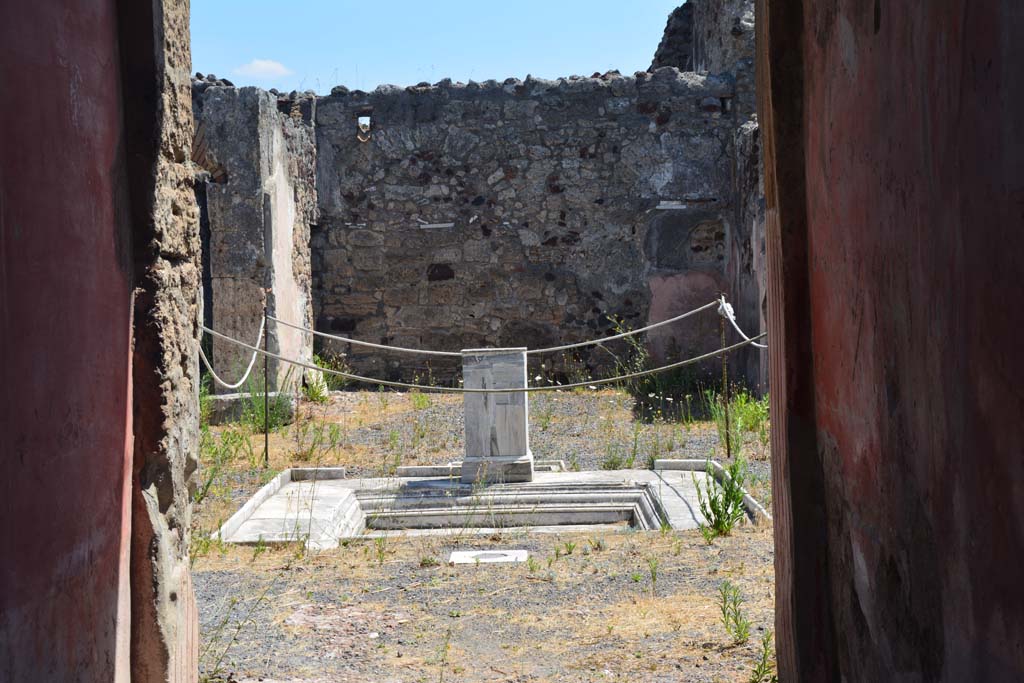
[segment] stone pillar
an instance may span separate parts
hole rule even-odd
[[[461,482],[468,483],[528,482],[533,478],[533,457],[529,448],[528,415],[528,396],[524,391],[504,394],[464,393],[465,433],[465,456],[461,471]],[[471,349],[462,351],[464,387],[469,388],[523,388],[527,386],[526,348],[506,348],[502,349]]]
[[[316,215],[314,171],[315,159],[312,122],[301,117],[301,101],[296,116],[281,114],[276,96],[253,87],[237,88],[207,81],[197,81],[192,85],[196,95],[195,116],[201,130],[201,151],[196,154],[198,162],[211,176],[204,190],[209,229],[208,272],[203,273],[211,285],[209,319],[216,330],[250,344],[255,343],[265,304],[271,316],[311,329],[312,323],[309,227]],[[313,335],[271,322],[267,331],[269,351],[308,363],[312,363]],[[242,375],[252,352],[216,338],[212,345],[214,367],[230,381]],[[293,391],[303,378],[303,371],[271,359],[268,384],[270,391]],[[252,376],[255,386],[262,388],[262,361],[258,362]],[[230,391],[216,386],[217,393]],[[238,391],[249,391],[244,384]]]

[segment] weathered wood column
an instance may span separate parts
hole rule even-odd
[[[465,456],[461,471],[461,480],[465,483],[523,482],[533,480],[533,458],[529,448],[528,417],[528,395],[524,392],[464,394],[465,432]],[[462,351],[464,387],[469,388],[523,388],[527,387],[526,348],[507,348],[503,349],[471,349]]]

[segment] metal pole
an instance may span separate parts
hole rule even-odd
[[[727,371],[727,354],[722,353],[721,357],[722,361],[722,399],[724,403],[725,433],[725,438],[727,455],[727,459],[732,460],[731,448],[729,403],[730,401]],[[721,348],[725,348],[726,341],[725,336],[725,317],[720,317],[720,326]]]
[[[268,388],[269,366],[269,357],[264,353],[264,445],[265,449],[264,456],[264,469],[269,469],[269,395]],[[264,329],[263,344],[265,353],[268,349],[268,339],[269,335],[268,318],[268,309],[265,297],[264,312]],[[269,296],[269,289],[268,292],[266,296]]]

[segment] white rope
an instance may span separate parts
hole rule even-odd
[[[248,378],[254,366],[258,353],[254,351],[243,376],[239,381],[233,384],[229,384],[219,377],[214,370],[200,343],[199,350],[200,356],[205,366],[215,381],[223,387],[229,389],[236,389],[242,385]],[[260,324],[259,333],[254,347],[258,347],[263,337],[266,319],[264,318]],[[206,330],[205,325],[202,329]]]
[[[643,333],[653,329],[679,321],[719,305],[719,301],[716,300],[698,308],[666,320],[633,330],[607,337],[559,346],[537,349],[531,349],[525,352],[529,355],[548,353],[601,344],[623,338]],[[403,353],[455,357],[461,357],[461,353],[457,352],[415,349],[380,344],[329,334],[287,322],[270,316],[271,320],[291,328],[329,339],[359,346]]]
[[[462,353],[456,352],[425,350],[415,349],[385,345],[333,335],[307,328],[278,319],[272,316],[268,316],[270,320],[288,327],[328,339],[365,347],[404,353],[441,356],[461,357]]]
[[[476,393],[491,394],[530,393],[550,391],[559,391],[580,387],[594,388],[598,385],[617,383],[622,381],[646,376],[696,363],[738,349],[766,336],[765,332],[751,339],[689,359],[669,364],[653,369],[631,373],[615,377],[563,385],[537,386],[518,388],[496,389],[444,387],[423,385],[375,379],[322,367],[287,358],[245,343],[206,327],[201,326],[205,332],[255,352],[296,366],[346,378],[355,381],[381,386],[447,393]]]
[[[725,299],[724,294],[718,301],[719,306],[718,313],[728,319],[734,328],[745,340],[750,341],[752,346],[763,349],[768,349],[767,344],[760,344],[752,341],[750,337],[744,333],[742,329],[739,327],[735,318],[733,307]]]
[[[642,333],[666,325],[682,320],[693,315],[704,311],[718,305],[718,301],[714,301],[698,308],[674,317],[640,328],[600,339],[587,341],[559,346],[540,349],[534,349],[526,351],[528,355],[547,353],[566,350],[593,345],[600,345],[615,340]]]

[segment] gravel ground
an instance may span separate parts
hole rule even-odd
[[[403,464],[435,464],[461,459],[463,425],[461,397],[365,392],[333,392],[327,405],[304,404],[297,423],[270,435],[270,470],[261,469],[263,438],[236,426],[212,429],[219,440],[231,432],[250,437],[252,447],[243,447],[217,469],[204,460],[200,478],[210,477],[209,494],[194,507],[194,580],[200,608],[203,670],[209,680],[322,682],[489,681],[749,681],[763,632],[773,621],[773,547],[770,529],[746,526],[708,546],[697,532],[621,532],[602,535],[603,550],[592,549],[592,538],[575,534],[512,534],[457,543],[430,538],[395,538],[381,545],[367,539],[311,558],[295,548],[227,547],[210,540],[208,535],[277,471],[295,465],[344,465],[351,477],[380,476]],[[636,420],[630,398],[617,390],[531,396],[531,447],[537,459],[558,459],[577,469],[645,467],[650,458],[724,458],[713,423],[655,420],[652,424]],[[726,578],[742,588],[753,635],[745,645],[731,644],[718,618],[717,589]],[[444,562],[452,548],[528,548],[535,564],[448,567]],[[749,462],[748,489],[770,507],[770,467],[753,438],[744,450]],[[652,593],[650,560],[656,562]]]
[[[773,623],[773,555],[770,529],[747,526],[708,546],[697,533],[629,532],[604,534],[600,539],[577,535],[512,534],[455,545],[433,538],[390,539],[385,546],[362,541],[313,557],[299,557],[291,547],[258,553],[252,548],[234,548],[196,563],[194,578],[201,618],[203,672],[213,680],[342,681],[389,683],[412,681],[666,681],[747,681],[757,660],[761,635]],[[717,590],[726,579],[739,587],[745,599],[743,611],[752,624],[750,641],[736,645],[719,622]],[[452,548],[526,548],[536,564],[448,565],[444,562]]]

